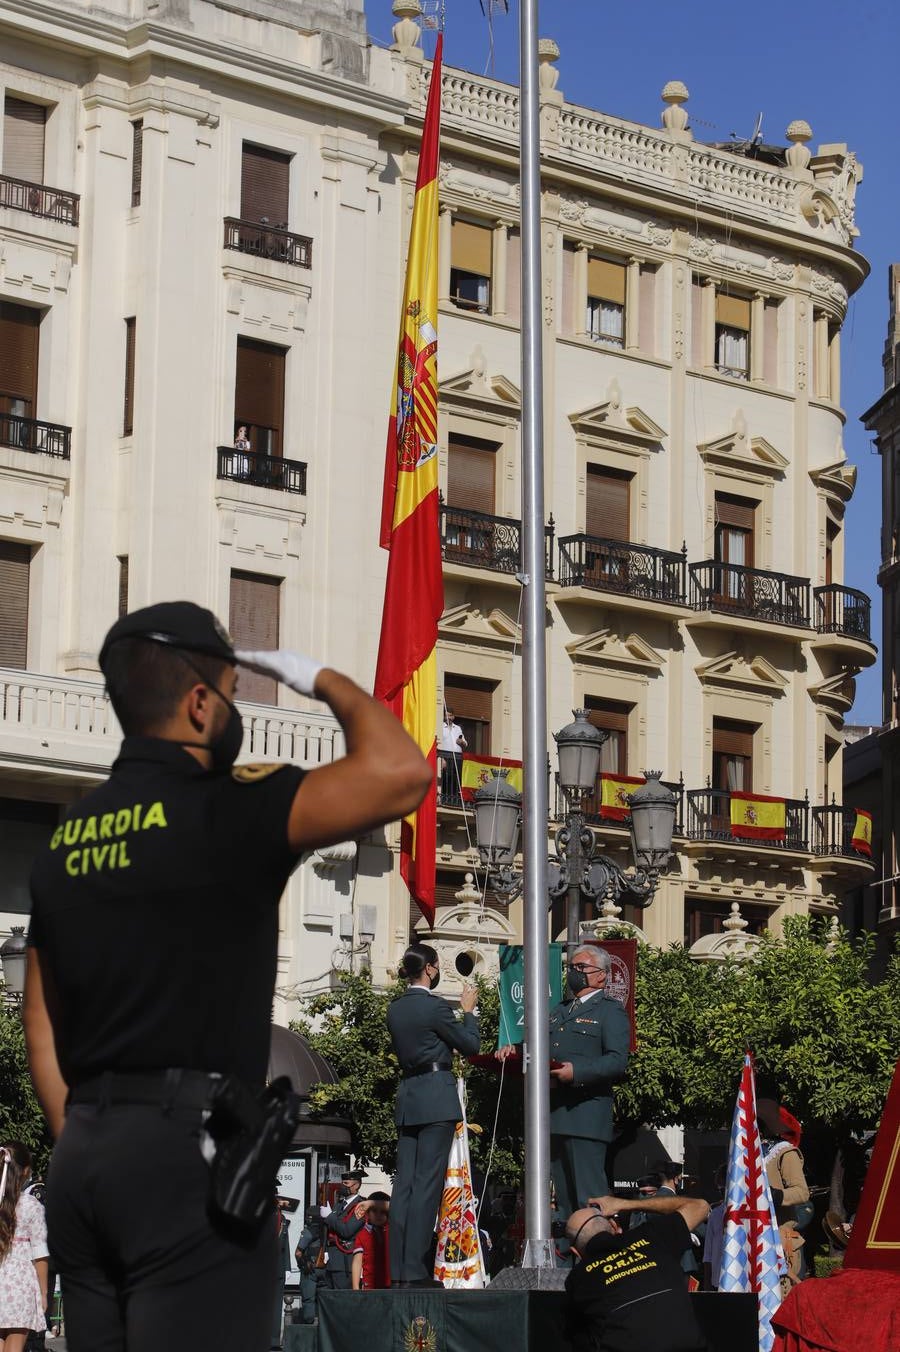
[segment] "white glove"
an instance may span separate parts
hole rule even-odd
[[[291,650],[277,650],[275,651],[237,651],[235,655],[238,663],[260,674],[273,677],[298,693],[308,696],[315,696],[315,680],[324,666],[313,659]]]

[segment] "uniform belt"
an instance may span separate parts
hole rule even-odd
[[[453,1069],[451,1065],[443,1064],[433,1062],[423,1064],[404,1071],[403,1078],[408,1079],[441,1072],[449,1072]]]
[[[68,1101],[73,1104],[157,1106],[169,1111],[175,1107],[198,1110],[207,1108],[212,1089],[223,1078],[218,1074],[189,1069],[173,1068],[165,1071],[141,1073],[121,1073],[107,1072],[73,1086],[70,1091]]]

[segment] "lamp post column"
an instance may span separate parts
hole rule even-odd
[[[568,839],[566,850],[568,877],[567,906],[567,943],[568,957],[570,962],[580,940],[582,901],[582,881],[586,862],[583,848],[582,835],[584,829],[584,815],[579,799],[578,805],[570,804],[566,820]]]

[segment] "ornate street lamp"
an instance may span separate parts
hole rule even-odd
[[[523,876],[512,868],[517,853],[521,816],[522,796],[503,775],[496,772],[473,795],[477,845],[482,864],[487,869],[494,891],[510,900],[518,896],[522,888]]]
[[[24,992],[26,967],[27,944],[23,926],[11,926],[11,936],[0,947],[0,962],[2,969],[4,988],[3,995],[8,1002],[16,1005],[20,1003]]]
[[[584,822],[583,799],[595,787],[601,747],[607,734],[589,724],[585,710],[577,710],[574,722],[554,736],[559,748],[559,781],[569,805],[564,822],[553,839],[556,855],[547,864],[547,890],[550,901],[567,896],[567,941],[570,954],[580,941],[582,898],[596,903],[598,908],[608,898],[617,904],[622,899],[643,909],[650,905],[657,889],[659,876],[670,859],[677,799],[661,781],[661,771],[645,771],[646,782],[628,797],[634,870],[627,872],[607,856],[595,853],[595,834]],[[511,901],[522,891],[522,874],[514,868],[520,826],[521,796],[502,775],[495,773],[473,796],[478,850],[495,892]]]
[[[586,710],[581,709],[573,711],[575,721],[553,736],[558,748],[559,782],[568,800],[577,802],[594,790],[599,768],[601,749],[610,734],[599,729],[589,722]]]

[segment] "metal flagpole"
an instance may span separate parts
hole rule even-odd
[[[522,493],[524,597],[523,614],[523,748],[525,765],[523,811],[526,1087],[525,1143],[526,1239],[522,1267],[545,1268],[555,1265],[550,1231],[549,1172],[548,901],[546,879],[548,799],[546,772],[545,555],[543,476],[543,377],[541,307],[541,266],[540,119],[538,65],[538,0],[520,0],[520,132],[522,268]]]

